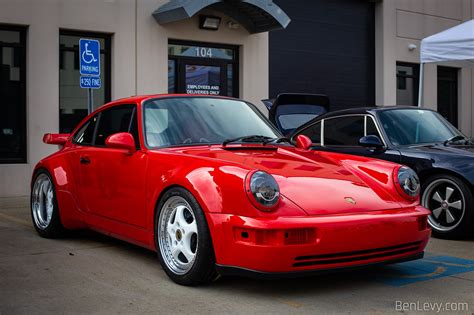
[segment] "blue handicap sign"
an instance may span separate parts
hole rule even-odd
[[[79,44],[80,52],[79,50],[80,68],[80,75],[87,75],[100,76],[100,43],[98,40],[86,39],[80,39]]]
[[[80,87],[83,88],[88,88],[99,89],[101,86],[101,81],[100,77],[92,76],[81,76],[80,79]]]
[[[401,286],[422,281],[432,280],[457,274],[474,271],[474,260],[470,260],[449,256],[428,256],[422,259],[388,266],[384,268],[382,272],[378,273],[378,281],[394,286]]]

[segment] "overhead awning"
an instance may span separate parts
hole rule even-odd
[[[178,21],[190,18],[194,16],[204,9],[210,9],[221,12],[233,19],[247,29],[249,33],[255,33],[266,32],[278,29],[283,29],[287,27],[291,20],[282,9],[270,0],[171,0],[154,11],[152,15],[159,24],[164,24]]]
[[[425,38],[421,42],[420,59],[421,63],[433,63],[431,62],[442,63],[449,62],[456,65],[474,67],[474,19],[473,19],[441,32]]]

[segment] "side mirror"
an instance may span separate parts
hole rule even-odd
[[[106,139],[105,143],[107,147],[111,148],[122,149],[127,150],[129,154],[133,154],[136,150],[135,142],[133,137],[130,133],[126,132],[119,132],[121,133],[116,133],[111,135]]]
[[[304,135],[300,134],[301,135],[296,136],[296,147],[301,149],[308,150],[312,145],[312,140],[308,137]]]
[[[360,137],[359,144],[359,145],[366,148],[373,149],[376,151],[381,151],[384,147],[384,146],[381,140],[378,136],[373,135],[369,135],[361,138]]]
[[[65,145],[68,140],[70,136],[70,134],[59,134],[45,133],[43,137],[43,142],[46,144],[61,145]]]

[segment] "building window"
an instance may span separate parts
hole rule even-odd
[[[87,114],[87,101],[88,103],[87,89],[80,89],[79,56],[79,40],[82,38],[94,39],[100,41],[101,51],[100,61],[102,88],[93,90],[93,105],[95,109],[111,100],[111,35],[96,33],[84,33],[72,31],[60,30],[59,61],[59,74],[60,84],[59,91],[60,115],[59,120],[60,132],[65,133],[70,133]]]
[[[407,63],[397,62],[396,66],[397,74],[397,105],[409,105],[416,106],[418,97],[419,71],[419,65]]]
[[[235,97],[239,97],[238,84],[238,47],[228,45],[178,41],[176,40],[170,40],[168,47],[168,93],[175,93],[199,94],[210,95],[221,95]]]
[[[0,118],[0,163],[26,163],[26,28],[4,26],[0,25],[0,95],[2,111]]]
[[[458,68],[447,67],[441,66],[437,66],[437,96],[438,112],[450,122],[453,126],[458,127]]]

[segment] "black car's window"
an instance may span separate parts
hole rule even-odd
[[[130,124],[132,116],[134,109],[135,105],[119,105],[103,111],[101,112],[96,135],[95,141],[95,145],[101,146],[105,146],[105,140],[111,135],[120,132],[129,132],[131,124]]]
[[[379,112],[379,119],[384,130],[393,145],[406,145],[426,143],[432,143],[443,142],[449,139],[462,134],[445,120],[442,116],[435,112],[427,110],[417,109],[393,109]]]
[[[299,134],[305,135],[311,139],[313,144],[320,144],[321,142],[321,122],[317,122],[317,123],[312,125],[301,132]]]
[[[205,97],[178,97],[150,100],[144,106],[144,126],[146,143],[151,147],[159,147],[177,145],[184,145],[216,143],[221,143],[227,139],[252,135],[259,135],[270,138],[282,137],[271,126],[256,109],[244,102],[236,100]]]
[[[93,143],[93,138],[95,127],[97,123],[98,117],[98,115],[95,115],[86,122],[83,125],[76,133],[73,137],[73,142],[78,144],[85,145],[92,145]]]
[[[285,134],[289,133],[298,127],[320,115],[325,113],[326,109],[322,106],[311,105],[303,104],[289,104],[287,105],[279,105],[276,110],[277,124],[280,129],[282,129]]]
[[[366,116],[366,135],[372,135],[376,136],[380,138],[380,135],[373,119],[371,116]]]
[[[345,117],[340,117],[328,119],[324,119],[324,145],[334,145],[357,146],[359,142],[360,138],[364,136],[364,116],[347,116]]]

